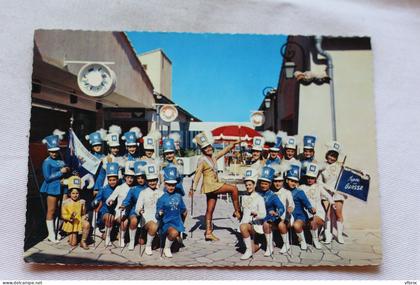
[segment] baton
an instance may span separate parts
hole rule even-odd
[[[191,204],[190,208],[191,212],[191,219],[193,219],[193,207],[194,203],[193,205],[194,190],[193,189],[192,190],[194,181],[192,181],[192,184],[190,189],[191,195]],[[191,238],[193,238],[193,233],[192,226],[190,230]]]
[[[255,240],[255,233],[256,235],[254,228],[253,229],[254,221],[254,217],[255,216],[251,215],[252,218],[251,223],[252,237],[252,241],[251,248],[252,254],[251,258],[253,259],[254,250]]]
[[[160,258],[164,257],[163,256],[163,243],[164,243],[161,230],[162,230],[162,225],[163,223],[162,218],[163,220],[163,216],[164,215],[160,216],[159,220],[158,229],[159,240],[160,246]]]
[[[122,215],[123,209],[120,209],[120,243],[121,243],[122,239],[123,241],[125,237],[122,234],[123,220]],[[124,246],[122,247],[121,252],[121,254],[126,246],[125,241],[124,242]]]
[[[93,234],[93,238],[94,246],[96,245],[96,221],[97,223],[96,218],[97,218],[96,216],[96,212],[94,208],[93,211],[93,221],[91,222],[94,222]]]

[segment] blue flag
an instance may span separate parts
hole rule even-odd
[[[358,171],[348,167],[344,167],[338,181],[337,186],[337,190],[343,193],[347,194],[364,201],[367,201],[368,196],[370,179],[369,175],[364,175]]]
[[[88,173],[94,175],[97,173],[99,165],[102,162],[86,149],[82,143],[77,137],[73,130],[69,128],[69,141],[67,149],[66,163],[73,171],[77,171],[81,177]]]

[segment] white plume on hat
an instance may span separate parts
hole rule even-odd
[[[59,138],[59,140],[62,140],[64,136],[65,132],[58,129],[56,129],[53,131],[53,135],[57,135]]]
[[[142,135],[141,130],[137,127],[133,127],[128,131],[133,132],[136,134],[136,138],[138,139],[142,137]]]
[[[278,131],[277,133],[277,137],[280,137],[282,140],[282,144],[284,144],[284,142],[285,142],[288,135],[287,136],[287,132],[282,131]]]
[[[281,174],[288,170],[289,164],[285,163],[280,164],[276,163],[272,163],[271,165],[270,163],[270,167],[272,167],[275,171],[275,176],[279,176],[277,175]]]
[[[262,134],[266,142],[271,143],[275,143],[276,141],[276,135],[273,131],[267,130],[262,133]]]
[[[214,138],[211,132],[212,131],[204,131],[204,133],[208,139],[210,144],[213,144],[214,142]]]
[[[148,134],[148,136],[149,136],[153,137],[155,141],[159,141],[161,138],[161,133],[159,131],[155,130],[151,130]]]
[[[108,132],[111,133],[115,133],[119,135],[122,133],[122,130],[120,126],[116,125],[111,125],[109,128]]]
[[[303,136],[302,136],[298,134],[297,133],[294,137],[296,141],[296,146],[300,146],[303,145]]]
[[[171,138],[175,141],[173,142],[180,142],[180,134],[177,132],[172,132],[171,134],[170,132],[169,138]]]
[[[104,129],[102,128],[96,131],[99,133],[102,140],[105,141],[107,136],[107,131]]]
[[[291,165],[295,165],[299,167],[300,168],[302,168],[302,165],[300,161],[296,160],[283,160],[282,163],[281,168],[282,166],[282,172],[287,171],[291,169]]]

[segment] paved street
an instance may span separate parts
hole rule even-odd
[[[204,238],[203,217],[205,210],[205,195],[196,194],[194,201],[194,216],[187,218],[186,225],[187,230],[192,229],[193,238],[189,231],[188,236],[183,242],[185,247],[180,247],[175,242],[173,246],[173,258],[160,257],[160,249],[155,249],[152,256],[140,255],[140,248],[138,244],[133,252],[126,248],[122,249],[118,247],[118,241],[114,241],[114,245],[105,249],[104,244],[98,236],[96,240],[97,249],[91,244],[89,251],[78,247],[72,250],[67,241],[67,237],[58,244],[52,244],[45,240],[39,243],[24,253],[24,257],[27,262],[68,264],[117,265],[150,266],[173,266],[192,267],[215,266],[223,267],[228,266],[282,266],[357,265],[377,265],[381,263],[382,253],[380,242],[381,238],[379,232],[367,231],[346,231],[345,244],[341,245],[334,241],[329,245],[324,245],[320,251],[309,245],[308,251],[301,251],[297,244],[292,246],[291,254],[285,255],[280,255],[280,237],[275,233],[275,240],[277,244],[273,257],[263,257],[264,250],[260,250],[254,254],[254,258],[241,262],[240,257],[244,250],[244,245],[237,230],[239,223],[232,218],[233,208],[229,202],[222,200],[218,201],[214,217],[214,232],[221,240],[216,242],[206,242]],[[185,202],[190,209],[190,199],[186,197]],[[190,182],[186,179],[185,184],[190,186]],[[257,241],[262,239],[257,237]]]

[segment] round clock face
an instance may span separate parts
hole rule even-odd
[[[258,111],[254,112],[253,112],[251,116],[251,123],[255,126],[261,126],[263,125],[265,121],[265,117],[263,113],[264,112]]]
[[[89,96],[96,97],[103,97],[108,95],[112,93],[115,89],[116,77],[114,72],[110,68],[105,65],[97,63],[91,63],[83,66],[80,70],[78,76],[78,83],[79,87],[83,93]]]
[[[178,116],[178,110],[172,105],[165,105],[161,107],[160,112],[160,116],[163,121],[167,122],[171,122],[175,120]]]

